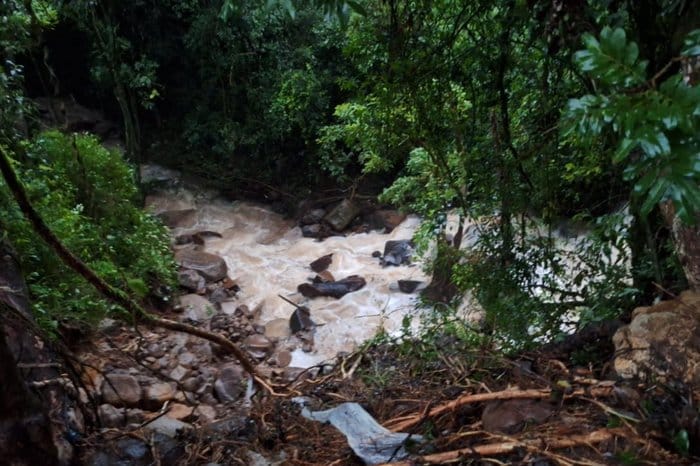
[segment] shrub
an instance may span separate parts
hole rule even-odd
[[[48,225],[70,250],[113,285],[129,290],[138,298],[143,298],[151,286],[175,284],[175,268],[165,227],[156,219],[142,211],[138,206],[139,194],[134,182],[134,173],[118,152],[106,149],[91,135],[68,135],[49,130],[24,144],[24,158],[17,170],[35,207]],[[54,253],[34,232],[15,204],[6,186],[0,182],[0,231],[5,231],[19,253],[30,290],[34,311],[39,322],[47,328],[56,328],[60,320],[78,321],[89,324],[120,310],[101,299],[88,283],[64,265]]]

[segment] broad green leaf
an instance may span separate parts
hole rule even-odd
[[[613,156],[613,163],[619,163],[625,159],[629,154],[632,149],[636,146],[636,142],[633,140],[628,138],[624,138],[621,142]]]
[[[650,213],[654,206],[660,202],[665,195],[668,187],[668,182],[664,179],[658,179],[653,185],[649,191],[641,207],[642,214],[647,215]]]

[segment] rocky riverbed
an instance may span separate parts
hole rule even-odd
[[[242,347],[257,365],[257,370],[272,381],[285,382],[319,373],[339,355],[347,354],[380,331],[400,335],[404,316],[415,314],[418,293],[429,281],[413,253],[410,240],[420,219],[387,210],[362,211],[344,201],[321,209],[316,206],[296,220],[285,218],[262,205],[232,200],[183,182],[177,173],[158,167],[143,167],[143,180],[155,187],[146,199],[147,208],[170,228],[179,274],[180,294],[168,317],[222,334]],[[135,329],[107,320],[101,324],[101,337],[93,341],[93,347],[84,349],[84,383],[97,399],[99,423],[106,428],[138,428],[169,438],[197,426],[218,425],[239,430],[253,389],[240,364],[213,344],[195,337],[162,330]],[[87,463],[100,464],[116,455],[138,453],[139,448],[124,448],[122,453],[95,451]]]

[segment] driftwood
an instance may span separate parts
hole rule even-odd
[[[256,380],[269,390],[269,386],[259,375],[245,353],[235,344],[223,336],[186,324],[155,316],[146,311],[143,307],[121,290],[112,287],[70,251],[66,247],[47,225],[33,207],[11,164],[9,157],[4,148],[0,145],[0,169],[7,184],[22,212],[29,221],[37,234],[49,245],[65,264],[88,281],[95,289],[107,299],[118,305],[146,324],[154,327],[158,327],[190,334],[214,342],[236,357],[246,371]]]
[[[406,431],[422,421],[429,418],[435,417],[454,410],[464,405],[481,402],[500,400],[521,399],[545,399],[553,397],[556,394],[550,389],[532,389],[528,390],[508,390],[496,392],[473,394],[468,394],[434,408],[425,413],[419,413],[401,417],[390,420],[385,423],[386,427],[395,432]],[[564,395],[564,398],[568,398],[584,396],[610,396],[613,391],[613,387],[609,386],[600,386],[596,387],[591,387],[587,390],[579,389]]]
[[[589,446],[611,440],[615,437],[617,431],[610,429],[600,429],[587,434],[569,436],[565,438],[542,439],[512,440],[496,443],[472,446],[467,448],[417,457],[416,462],[404,461],[388,463],[379,466],[411,466],[415,464],[443,464],[470,457],[484,457],[510,454],[517,450],[524,449],[536,453],[542,453],[549,450],[570,448],[580,446]]]

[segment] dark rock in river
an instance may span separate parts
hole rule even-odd
[[[321,222],[326,213],[324,209],[313,209],[302,216],[299,222],[301,226],[316,224]]]
[[[426,288],[428,286],[425,282],[413,280],[398,280],[398,287],[401,292],[409,294]]]
[[[314,261],[310,263],[310,267],[314,272],[319,273],[327,269],[332,262],[332,258],[333,254],[331,253],[326,255],[325,255]]]
[[[175,228],[182,227],[187,228],[195,225],[197,218],[197,211],[194,209],[185,209],[181,210],[174,210],[161,212],[157,216],[161,219],[164,224],[170,228]]]
[[[324,228],[321,224],[315,223],[317,224],[306,225],[302,226],[301,230],[304,237],[317,238],[322,237],[324,232]]]
[[[360,212],[360,208],[353,202],[347,199],[345,199],[340,203],[324,217],[324,221],[330,225],[334,230],[341,231],[345,229]]]
[[[200,251],[188,249],[182,249],[175,252],[175,259],[182,268],[194,270],[204,277],[208,281],[212,282],[220,280],[226,277],[227,271],[227,267],[224,259],[216,255]]]
[[[194,270],[184,269],[186,270],[181,270],[178,274],[178,281],[180,286],[193,292],[202,294],[205,290],[206,284],[204,279],[199,273]]]
[[[356,275],[352,275],[341,280],[328,283],[319,283],[311,284],[305,283],[298,286],[297,290],[306,297],[314,298],[321,296],[328,296],[338,299],[348,293],[356,291],[362,288],[366,285],[365,279]]]
[[[394,240],[386,242],[383,256],[380,263],[384,266],[389,265],[401,265],[405,263],[409,263],[413,250],[412,245],[410,240]]]
[[[292,314],[289,320],[289,326],[293,334],[294,333],[315,327],[315,323],[311,320],[310,315],[310,311],[307,307],[303,306],[299,306]]]
[[[378,210],[373,212],[366,217],[369,228],[375,230],[382,230],[386,233],[390,233],[395,228],[404,221],[407,215],[395,210]]]
[[[329,271],[325,270],[320,272],[313,278],[312,282],[315,283],[325,283],[334,282],[335,280],[334,276],[329,272]]]

